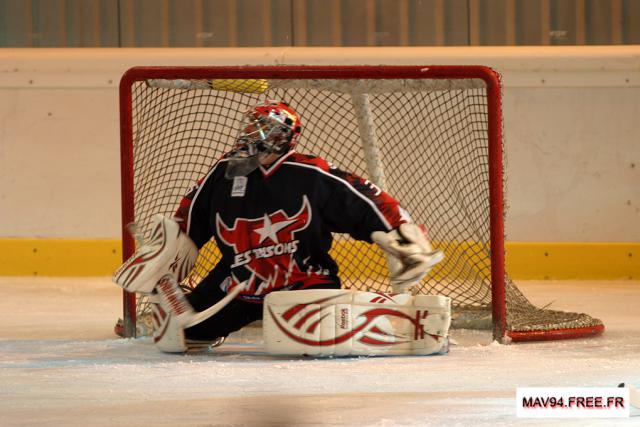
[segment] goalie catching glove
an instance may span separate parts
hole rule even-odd
[[[389,257],[389,263],[390,279],[394,292],[401,293],[407,292],[410,288],[418,284],[420,280],[426,276],[433,266],[443,260],[444,256],[442,251],[434,250],[428,240],[425,233],[421,227],[412,223],[406,223],[389,232],[380,231],[372,232],[371,239],[380,246]]]
[[[171,273],[175,278],[179,282],[187,276],[195,263],[198,253],[197,247],[187,235],[181,231],[178,222],[159,214],[154,216],[152,222],[153,226],[150,240],[141,245],[135,252],[114,274],[113,281],[128,292],[151,293],[158,282],[164,275]]]

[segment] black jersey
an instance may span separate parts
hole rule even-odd
[[[249,288],[238,297],[245,300],[260,302],[265,295],[274,290],[289,288],[301,289],[324,283],[339,283],[337,265],[329,254],[333,232],[350,234],[355,239],[371,242],[370,236],[373,231],[383,230],[389,231],[410,219],[396,200],[368,181],[339,169],[319,157],[298,154],[292,151],[267,168],[261,166],[245,177],[225,178],[226,160],[220,160],[202,180],[183,199],[176,215],[183,219],[183,229],[200,249],[213,237],[223,256],[216,267],[217,274],[224,270],[224,277],[228,277],[227,290],[243,281],[249,280]]]

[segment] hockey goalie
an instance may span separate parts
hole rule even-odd
[[[142,244],[114,275],[114,281],[128,291],[151,295],[155,345],[164,352],[184,352],[194,347],[219,345],[231,333],[256,320],[263,319],[265,347],[272,354],[328,356],[369,355],[429,354],[445,352],[450,321],[450,299],[442,296],[414,295],[409,291],[443,258],[442,252],[433,250],[422,227],[412,223],[410,216],[395,199],[368,181],[337,168],[319,157],[297,153],[294,149],[302,128],[300,117],[288,104],[268,100],[244,113],[236,143],[183,198],[173,219],[156,215],[150,239]],[[334,233],[347,233],[355,239],[378,245],[387,256],[393,293],[385,294],[342,289],[337,264],[329,254]],[[223,257],[212,270],[189,294],[184,294],[178,285],[193,267],[199,250],[213,237]]]

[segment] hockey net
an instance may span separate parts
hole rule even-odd
[[[600,321],[587,315],[539,308],[530,303],[504,271],[504,258],[501,87],[498,74],[485,67],[309,67],[137,67],[128,71],[120,83],[121,106],[123,225],[134,221],[143,235],[148,235],[151,216],[158,213],[172,215],[185,191],[204,175],[235,141],[242,112],[269,98],[288,102],[302,116],[303,130],[296,151],[319,155],[341,168],[369,179],[400,201],[416,222],[427,225],[432,242],[447,256],[420,285],[420,293],[447,295],[453,299],[454,327],[493,329],[495,339],[521,341],[573,338],[599,334],[604,328]],[[338,263],[344,286],[364,290],[390,292],[384,256],[376,246],[358,242],[345,235],[336,235],[331,252]],[[124,335],[147,334],[150,323],[145,299],[125,293]],[[220,256],[213,240],[201,250],[196,266],[184,284],[192,287],[208,273]],[[132,254],[135,244],[127,233],[123,233],[124,259]]]

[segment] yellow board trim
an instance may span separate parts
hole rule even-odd
[[[640,243],[576,242],[506,242],[507,257],[506,268],[509,276],[515,280],[548,279],[602,280],[629,279],[640,279]],[[0,241],[0,276],[98,276],[111,275],[121,263],[121,241],[117,239],[86,240],[82,239],[42,239],[4,238]],[[347,250],[353,252],[355,258],[361,253],[363,242],[346,242]],[[357,270],[345,274],[357,274]]]
[[[0,275],[5,276],[103,276],[112,274],[122,261],[121,241],[117,239],[86,240],[82,239],[41,239],[5,238],[0,240]]]
[[[531,279],[562,279],[593,280],[640,279],[640,243],[574,242],[555,242],[551,243],[537,242],[507,242],[506,247],[506,269],[511,278],[524,280]]]

